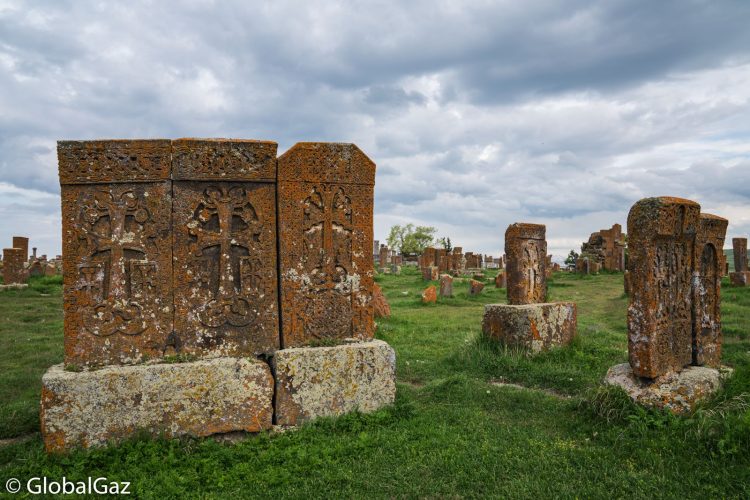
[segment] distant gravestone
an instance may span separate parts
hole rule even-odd
[[[17,248],[5,248],[3,251],[3,279],[4,285],[13,285],[26,283],[26,274],[24,268],[24,261],[25,263],[23,249]]]
[[[440,276],[440,297],[453,297],[453,279],[450,275],[444,274]]]
[[[730,280],[734,286],[747,286],[750,282],[750,273],[748,269],[747,242],[747,238],[733,238],[734,265],[735,269],[734,273],[730,273]]]
[[[23,257],[23,261],[26,262],[29,258],[29,238],[20,236],[13,236],[12,240],[12,244],[13,248],[20,249]]]
[[[547,290],[546,277],[546,254],[547,248],[544,225],[523,223],[515,223],[508,227],[505,234],[505,251],[508,261],[506,270],[507,276],[507,292],[509,304],[518,305],[545,302]]]

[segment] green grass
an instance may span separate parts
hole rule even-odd
[[[719,395],[690,417],[681,418],[636,407],[620,391],[599,388],[608,367],[627,360],[626,323],[627,298],[622,294],[622,274],[583,276],[559,273],[550,284],[551,299],[578,302],[579,336],[571,346],[533,357],[479,339],[484,303],[505,302],[505,290],[494,289],[489,271],[486,289],[480,296],[468,297],[468,281],[454,281],[454,297],[426,306],[419,299],[425,285],[416,271],[405,267],[403,275],[377,277],[392,307],[392,318],[378,320],[377,336],[389,342],[397,350],[398,388],[396,404],[370,415],[353,414],[336,419],[323,419],[283,435],[266,433],[230,444],[207,439],[160,440],[136,439],[108,449],[75,452],[67,456],[45,456],[39,437],[0,447],[0,490],[6,477],[44,476],[80,480],[90,475],[130,481],[138,497],[445,497],[750,497],[750,294],[750,288],[723,287],[724,361],[735,368],[735,375]],[[27,290],[0,294],[2,322],[2,430],[4,438],[36,432],[40,376],[49,365],[62,361],[60,287],[40,293],[41,282]]]

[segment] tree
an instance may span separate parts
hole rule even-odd
[[[436,242],[437,244],[442,246],[447,252],[451,252],[452,250],[452,245],[451,241],[449,237],[440,237]]]
[[[566,265],[575,266],[576,262],[580,255],[573,250],[571,250],[565,261],[564,261]]]
[[[437,231],[436,228],[427,226],[415,226],[410,223],[403,226],[399,225],[393,226],[390,231],[387,241],[389,247],[396,250],[403,255],[418,255],[422,253],[426,247],[430,246],[433,242],[434,236]]]

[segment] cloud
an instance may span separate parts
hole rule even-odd
[[[355,141],[377,164],[375,235],[383,241],[391,224],[410,222],[432,225],[467,250],[500,253],[505,227],[516,220],[547,223],[550,247],[557,256],[577,247],[593,231],[625,221],[629,207],[641,197],[664,194],[689,197],[730,220],[729,237],[749,233],[750,167],[750,30],[745,29],[750,7],[746,1],[597,1],[461,2],[453,0],[402,2],[219,2],[194,0],[168,4],[141,0],[124,4],[90,1],[5,1],[0,4],[0,177],[13,205],[1,205],[0,238],[21,232],[40,242],[40,253],[59,254],[59,202],[55,146],[57,139],[207,136],[273,139],[282,152],[299,140]]]

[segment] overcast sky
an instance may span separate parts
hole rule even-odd
[[[12,234],[29,236],[40,252],[54,255],[61,251],[56,139],[218,137],[277,140],[280,154],[297,141],[355,142],[377,163],[375,237],[384,240],[391,225],[411,222],[433,226],[466,250],[501,254],[506,226],[517,221],[545,223],[550,251],[560,258],[598,229],[625,222],[629,207],[640,198],[657,195],[683,196],[698,201],[704,210],[730,219],[728,238],[750,233],[750,1],[434,1],[354,2],[149,1],[98,2],[51,0],[47,2],[0,0],[0,247],[10,246]]]

